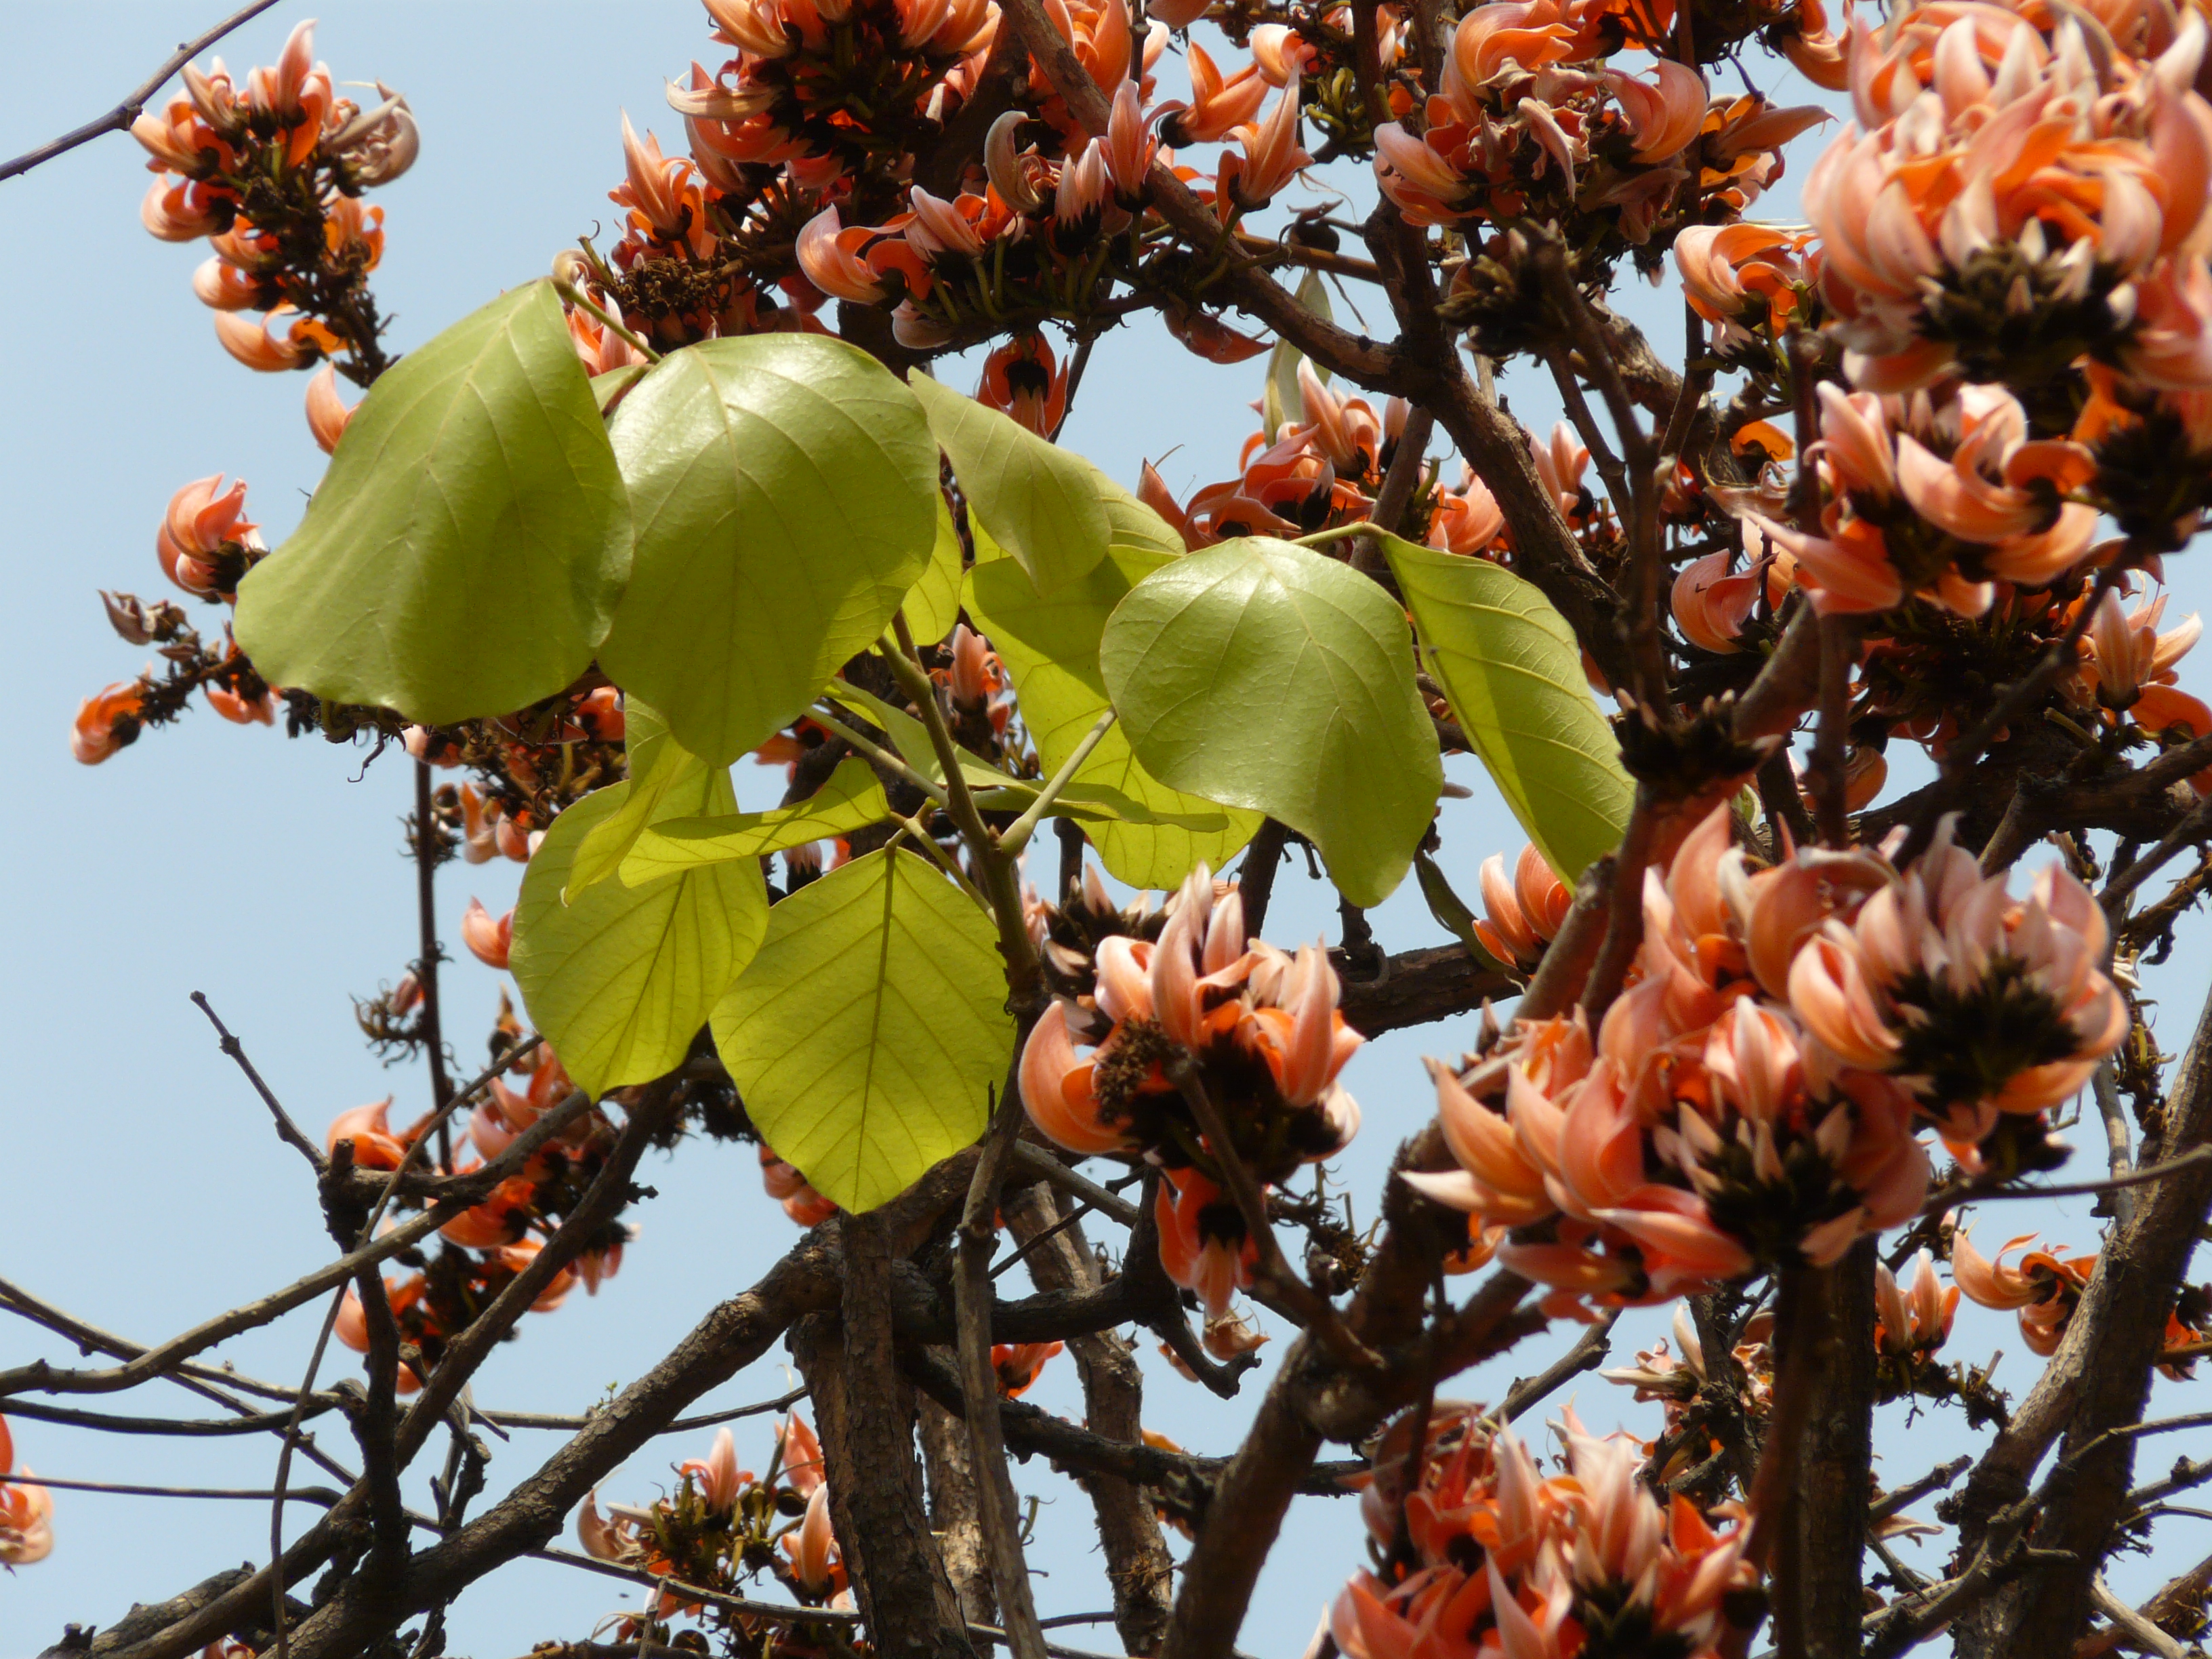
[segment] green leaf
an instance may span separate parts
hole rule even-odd
[[[1099,664],[1100,641],[1109,617],[1134,583],[1173,562],[1164,553],[1117,546],[1083,580],[1050,598],[1044,598],[1011,560],[977,565],[968,575],[966,605],[998,653],[1016,685],[1020,714],[1048,773],[1056,772],[1110,704]],[[1169,787],[1139,765],[1119,721],[1109,729],[1079,772],[1065,799],[1073,805],[1112,805],[1121,822],[1092,825],[1091,834],[1109,872],[1137,887],[1172,888],[1201,857],[1218,869],[1257,831],[1261,816]]]
[[[1135,495],[1093,468],[1111,526],[1111,546],[1155,552],[1170,556],[1181,556],[1187,550],[1180,533],[1158,513],[1137,499]]]
[[[1430,823],[1443,779],[1432,723],[1415,686],[1411,635],[1402,613],[1378,586],[1343,564],[1307,549],[1267,538],[1239,538],[1168,563],[1134,586],[1108,621],[1100,648],[1103,678],[1138,760],[1166,784],[1275,817],[1315,842],[1343,896],[1364,908],[1378,904],[1398,885]]]
[[[992,538],[1028,571],[1042,592],[1050,593],[1083,576],[1102,559],[1112,538],[1113,524],[1099,487],[1103,477],[1089,463],[1030,433],[1012,419],[921,374],[911,383],[968,501],[970,519],[982,522]]]
[[[513,711],[563,690],[585,669],[606,631],[630,565],[630,524],[622,477],[550,283],[541,279],[500,297],[407,355],[382,376],[356,410],[297,531],[240,584],[235,637],[267,678],[336,701],[389,707],[418,723],[445,724]]]
[[[1634,786],[1618,762],[1618,744],[1590,693],[1573,631],[1536,587],[1487,561],[1443,554],[1387,535],[1379,538],[1420,635],[1425,659],[1464,730],[1520,823],[1557,874],[1571,888],[1589,862],[1618,846],[1627,820]]]
[[[713,1012],[714,1036],[750,1117],[778,1155],[794,1164],[816,1188],[849,1211],[870,1210],[902,1192],[937,1161],[972,1143],[987,1126],[990,1088],[1004,1083],[1015,1026],[1003,1007],[1006,987],[990,920],[923,857],[893,848],[861,857],[803,888],[771,910],[767,939],[750,968]]]
[[[1419,888],[1433,917],[1463,945],[1479,966],[1519,978],[1519,970],[1511,964],[1498,962],[1485,946],[1475,930],[1474,915],[1453,889],[1439,866],[1425,850],[1415,854],[1414,866]]]
[[[1271,353],[1262,407],[1262,426],[1271,443],[1278,440],[1283,425],[1304,423],[1305,417],[1297,368],[1304,356],[1286,338],[1279,339]],[[1325,320],[1333,320],[1333,311],[1325,285],[1317,271],[1306,270],[1295,294],[1300,304]],[[1313,370],[1324,384],[1331,378],[1329,370],[1317,362]]]
[[[599,656],[607,675],[661,709],[679,741],[709,761],[729,762],[796,718],[842,662],[875,641],[928,564],[936,543],[937,450],[914,398],[890,372],[849,344],[817,336],[774,334],[708,341],[665,357],[623,399],[608,428],[630,495],[638,536],[632,579]]]
[[[630,386],[644,374],[649,366],[642,363],[624,365],[591,377],[590,386],[597,404],[604,415]]]
[[[942,641],[957,622],[964,555],[948,505],[940,493],[937,500],[937,527],[934,548],[927,568],[907,596],[902,609],[910,633],[918,646],[926,647]]]
[[[623,781],[586,796],[557,817],[527,867],[517,908],[510,966],[533,1024],[543,1032],[574,1080],[592,1094],[659,1077],[681,1062],[702,1026],[751,958],[768,927],[765,886],[757,863],[724,862],[631,886],[605,881],[562,902],[576,850],[594,827],[619,811],[630,784]],[[664,794],[659,811],[669,817],[731,811],[736,801],[726,771],[702,767],[693,770]]]
[[[655,823],[640,837],[621,865],[622,880],[633,886],[671,872],[732,860],[756,860],[765,854],[843,835],[887,817],[889,808],[883,787],[868,763],[856,757],[842,761],[816,795],[792,805],[758,812],[669,819]]]
[[[562,899],[572,903],[583,890],[616,873],[629,851],[673,789],[706,775],[708,764],[675,741],[659,714],[635,696],[624,698],[628,777],[618,805],[595,821],[577,845]]]

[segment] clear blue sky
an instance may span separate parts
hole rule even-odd
[[[221,724],[203,708],[95,770],[70,761],[65,734],[79,698],[141,665],[102,620],[96,588],[163,594],[153,535],[171,491],[212,471],[244,476],[271,544],[289,530],[322,467],[300,413],[305,377],[252,375],[223,356],[188,281],[204,250],[155,243],[136,217],[149,179],[136,146],[118,134],[0,187],[7,347],[0,481],[12,522],[16,713],[0,729],[8,811],[0,819],[0,996],[15,1034],[0,1099],[7,1178],[0,1210],[0,1273],[114,1333],[151,1342],[307,1271],[329,1255],[310,1184],[185,999],[204,989],[290,1108],[313,1132],[343,1109],[396,1091],[403,1119],[424,1103],[420,1075],[382,1070],[360,1043],[348,1000],[396,977],[413,952],[412,889],[398,838],[410,782],[390,757],[358,777],[362,752]],[[662,83],[712,51],[696,5],[328,0],[316,46],[340,81],[383,80],[408,95],[424,131],[420,165],[385,192],[389,242],[376,288],[402,349],[504,289],[536,276],[573,237],[616,222],[605,192],[620,179],[619,108],[679,143]],[[611,1288],[527,1323],[479,1374],[477,1401],[492,1408],[576,1413],[653,1363],[717,1297],[751,1284],[795,1235],[761,1191],[750,1151],[696,1143],[644,1175],[661,1195],[634,1213],[641,1234]],[[265,1553],[266,1507],[58,1493],[54,1557],[0,1582],[0,1659]],[[1232,473],[1261,368],[1213,368],[1146,325],[1101,343],[1067,437],[1126,483],[1152,457],[1179,492]],[[0,153],[14,154],[100,111],[222,9],[211,0],[9,8],[11,95],[0,120]],[[18,1421],[18,1455],[40,1471],[77,1479],[266,1486],[275,1442],[122,1440]],[[522,1563],[463,1601],[450,1626],[453,1651],[495,1659],[548,1638],[574,1639],[629,1598],[614,1581]],[[1243,1645],[1273,1659],[1302,1651],[1322,1604],[1363,1553],[1349,1504],[1302,1499],[1255,1601]],[[1348,1078],[1367,1119],[1342,1170],[1365,1221],[1391,1149],[1433,1110],[1418,1058],[1472,1040],[1464,1021],[1371,1044]],[[1033,1464],[1016,1481],[1045,1500],[1034,1559],[1047,1614],[1109,1606],[1080,1492]],[[1152,1364],[1146,1422],[1194,1449],[1229,1450],[1272,1366],[1225,1405]],[[1522,839],[1476,769],[1451,763],[1477,798],[1445,805],[1447,866],[1470,898],[1480,859]],[[1909,1478],[1965,1443],[1956,1416],[1889,1410],[1879,1430],[1887,1483]],[[312,1308],[221,1351],[248,1374],[296,1384],[319,1313]],[[2018,1395],[2033,1377],[2009,1318],[1963,1308],[1950,1357],[2011,1353],[1998,1378]],[[2156,984],[2166,1047],[2181,1046],[2208,978],[2201,933]],[[497,1004],[498,978],[466,958],[453,970],[449,1030],[472,1057]],[[1285,944],[1335,932],[1333,904],[1286,866],[1269,932]],[[496,912],[512,902],[519,866],[448,869],[440,905],[450,945],[471,892]],[[701,1445],[660,1441],[606,1483],[604,1496],[645,1500]],[[2169,1522],[2158,1560],[2115,1571],[2123,1589],[2158,1581],[2203,1552],[2207,1528]],[[247,27],[221,49],[234,67],[269,60],[306,6],[293,3]],[[1443,942],[1409,884],[1376,918],[1392,949]],[[1571,1339],[1565,1331],[1455,1385],[1464,1396],[1490,1400]],[[1990,1217],[1982,1240],[2040,1224],[2086,1247],[2094,1226],[2080,1202],[2064,1217]],[[493,1497],[552,1449],[551,1437],[519,1433],[491,1467]],[[0,1323],[0,1364],[76,1353],[10,1321]],[[732,1404],[783,1391],[781,1351],[712,1398]],[[191,1395],[162,1387],[100,1403],[150,1413],[202,1414]],[[1079,1418],[1073,1368],[1060,1361],[1031,1398]],[[1583,1416],[1602,1425],[1626,1405],[1625,1392],[1592,1380],[1579,1391]],[[2207,585],[2186,559],[2174,561],[2179,611],[2202,605]],[[766,1425],[739,1425],[740,1461],[765,1459]],[[1524,416],[1551,420],[1549,389],[1522,388]],[[2148,1446],[2143,1464],[2160,1467],[2198,1440]],[[2098,1161],[2094,1122],[2072,1137]],[[1107,1626],[1065,1638],[1110,1647]]]

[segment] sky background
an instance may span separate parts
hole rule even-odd
[[[272,546],[293,526],[324,465],[301,417],[305,377],[253,375],[223,355],[189,281],[205,249],[154,242],[136,217],[149,178],[136,145],[114,134],[0,187],[6,391],[0,405],[0,494],[12,523],[16,715],[1,725],[0,1001],[15,1030],[1,1094],[0,1274],[106,1329],[149,1344],[298,1276],[330,1255],[310,1182],[186,998],[204,990],[295,1115],[315,1134],[338,1111],[395,1091],[402,1122],[427,1103],[418,1071],[384,1071],[359,1040],[349,1001],[394,980],[414,952],[412,878],[399,842],[410,785],[404,760],[222,724],[203,708],[94,770],[74,763],[65,739],[78,700],[142,663],[106,626],[95,589],[164,595],[153,536],[172,491],[214,471],[243,477]],[[546,266],[580,233],[613,241],[621,109],[679,145],[663,81],[717,53],[696,5],[328,0],[315,44],[340,82],[380,79],[407,94],[424,131],[420,164],[382,192],[389,240],[375,289],[402,350]],[[696,1142],[642,1171],[660,1196],[631,1212],[640,1235],[611,1286],[527,1322],[478,1374],[477,1400],[489,1409],[579,1413],[655,1362],[719,1298],[753,1283],[796,1235],[761,1189],[751,1149]],[[58,1492],[54,1556],[0,1582],[0,1659],[37,1652],[70,1621],[100,1624],[266,1551],[267,1506]],[[1179,494],[1233,473],[1264,366],[1203,364],[1146,324],[1103,340],[1064,437],[1127,484],[1152,458]],[[0,114],[0,154],[15,155],[103,110],[220,9],[210,0],[81,1],[69,7],[8,7],[11,94]],[[16,1420],[18,1458],[46,1474],[99,1480],[265,1488],[276,1459],[274,1439],[128,1440]],[[615,1580],[524,1561],[466,1596],[448,1624],[451,1652],[501,1659],[547,1639],[576,1639],[633,1597]],[[1350,1503],[1300,1499],[1254,1601],[1242,1645],[1267,1659],[1293,1659],[1364,1547]],[[1393,1148],[1434,1110],[1418,1056],[1455,1054],[1474,1038],[1472,1017],[1370,1043],[1347,1073],[1366,1127],[1340,1166],[1364,1224]],[[1017,1487],[1040,1498],[1036,1595],[1047,1615],[1109,1607],[1083,1497],[1034,1463],[1016,1468]],[[1194,1450],[1231,1450],[1273,1364],[1225,1403],[1169,1373],[1147,1345],[1147,1424]],[[1524,839],[1472,759],[1447,763],[1474,799],[1443,804],[1444,867],[1470,900],[1480,859]],[[1895,1407],[1877,1424],[1884,1485],[1907,1480],[1968,1443],[1957,1413]],[[296,1385],[320,1316],[319,1302],[219,1351],[247,1374]],[[2151,982],[2164,1047],[2182,1048],[2212,972],[2201,927]],[[1996,1380],[2019,1396],[2036,1374],[2010,1318],[1962,1305],[1947,1359],[2007,1354]],[[465,957],[448,972],[447,1028],[468,1071],[496,1010],[501,979]],[[1267,932],[1283,944],[1336,933],[1333,895],[1285,866]],[[2212,1526],[2166,1522],[2155,1559],[2123,1559],[2112,1579],[2134,1601],[2203,1555]],[[501,862],[444,872],[439,906],[450,950],[472,893],[496,913],[512,902],[520,866]],[[649,1501],[707,1437],[657,1442],[605,1483],[602,1498]],[[1988,1216],[1981,1244],[2039,1226],[2077,1248],[2095,1242],[2087,1200]],[[1563,1329],[1457,1381],[1457,1395],[1491,1401],[1573,1339]],[[1592,1377],[1574,1396],[1587,1421],[1656,1433],[1658,1411]],[[1391,950],[1444,942],[1409,881],[1374,919]],[[305,6],[286,3],[222,45],[233,67],[270,62]],[[552,1436],[520,1431],[495,1451],[489,1501],[553,1450]],[[781,1349],[694,1409],[775,1396],[789,1384]],[[33,1327],[0,1322],[0,1364],[79,1357]],[[150,1414],[204,1415],[204,1401],[165,1385],[89,1403]],[[1630,302],[1665,349],[1679,339],[1679,304],[1638,286]],[[1060,1359],[1030,1398],[1079,1419],[1074,1368]],[[1548,390],[1506,382],[1522,417],[1547,430],[1557,410]],[[2172,561],[2177,614],[2204,605],[2202,566]],[[2146,1443],[2140,1468],[2208,1449],[2203,1434]],[[1664,1327],[1664,1309],[1624,1323],[1615,1364]],[[737,1425],[740,1462],[763,1466],[770,1431],[761,1419]],[[2202,1408],[2204,1386],[2160,1382],[2154,1410]],[[2075,1132],[2077,1175],[2103,1168],[2094,1117]],[[781,778],[740,766],[745,806],[768,805]],[[1103,1626],[1058,1632],[1074,1645],[1113,1646]],[[1764,205],[1766,218],[1795,211],[1794,179]],[[1948,1544],[1905,1552],[1932,1572]],[[323,1441],[350,1462],[342,1427]]]

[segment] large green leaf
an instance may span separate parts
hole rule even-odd
[[[599,655],[605,672],[661,709],[679,741],[709,761],[729,762],[797,717],[840,665],[877,639],[929,562],[936,542],[937,449],[912,394],[888,371],[851,345],[817,336],[774,334],[709,341],[670,356],[633,386],[608,427],[629,489],[638,536],[631,581]]]
[[[1094,468],[1094,472],[1109,520],[1111,545],[1179,556],[1188,550],[1180,533],[1153,509],[1138,500],[1133,495]]]
[[[1029,571],[1041,591],[1049,593],[1081,577],[1098,562],[1112,539],[1113,526],[1100,486],[1102,477],[1089,463],[1034,434],[1007,416],[919,373],[911,383],[968,501],[971,520],[980,520],[992,538]]]
[[[1633,784],[1619,763],[1617,742],[1591,696],[1573,631],[1537,588],[1488,561],[1443,554],[1386,535],[1382,544],[1419,630],[1425,660],[1464,730],[1525,831],[1561,878],[1571,885],[1589,862],[1618,846],[1632,805]]]
[[[709,1015],[757,950],[769,922],[765,888],[757,864],[741,861],[709,866],[632,886],[605,880],[562,902],[575,850],[594,825],[619,810],[630,785],[624,781],[587,796],[558,817],[528,866],[517,908],[510,966],[532,1022],[545,1036],[575,1081],[593,1094],[660,1076],[680,1062]],[[736,804],[726,770],[699,768],[664,793],[659,811],[670,817],[731,811]]]
[[[1117,546],[1081,581],[1048,599],[1010,559],[977,564],[969,574],[966,604],[1015,683],[1021,715],[1047,771],[1054,774],[1110,704],[1099,665],[1099,643],[1109,617],[1133,584],[1170,562],[1164,553]],[[1117,721],[1079,769],[1067,799],[1077,805],[1102,800],[1088,789],[1113,792],[1135,805],[1150,821],[1091,823],[1089,831],[1109,873],[1134,886],[1171,889],[1201,857],[1218,869],[1256,832],[1261,816],[1168,787],[1139,766]]]
[[[987,1125],[990,1088],[1004,1082],[1015,1027],[1003,1007],[1006,987],[990,920],[924,858],[893,848],[860,858],[805,887],[772,909],[766,944],[712,1016],[714,1038],[750,1118],[776,1152],[800,1170],[816,1188],[848,1210],[870,1210],[902,1192],[937,1161],[975,1141]]]
[[[603,811],[576,844],[562,898],[570,903],[585,890],[614,874],[647,825],[655,818],[672,790],[705,776],[708,765],[675,740],[660,715],[636,697],[629,696],[624,704],[628,778],[615,807]]]
[[[928,567],[908,594],[902,609],[916,645],[927,647],[943,641],[957,621],[963,565],[963,549],[947,504],[941,494],[938,496],[936,538]]]
[[[884,819],[890,813],[884,789],[869,763],[857,757],[842,761],[816,795],[789,806],[757,812],[667,819],[654,824],[642,834],[621,864],[621,879],[634,886],[668,873],[731,860],[754,860],[769,854],[840,836]]]
[[[500,297],[404,356],[382,376],[356,411],[298,530],[243,580],[234,624],[238,641],[269,679],[336,701],[386,706],[416,721],[441,725],[514,710],[562,690],[586,666],[606,630],[630,565],[630,522],[623,487],[593,396],[548,282],[538,281]]]
[[[1415,686],[1411,635],[1402,613],[1376,584],[1309,548],[1265,538],[1239,538],[1165,564],[1133,587],[1108,621],[1100,647],[1103,675],[1137,759],[1167,784],[1272,816],[1310,838],[1327,860],[1334,883],[1355,905],[1375,906],[1396,888],[1431,821],[1443,779],[1432,723]]]

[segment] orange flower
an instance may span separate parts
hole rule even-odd
[[[461,928],[463,942],[473,955],[486,965],[501,972],[507,968],[512,945],[514,913],[511,910],[495,920],[477,899],[472,897],[464,917]]]
[[[143,692],[138,682],[116,683],[82,702],[71,730],[71,750],[76,760],[85,764],[98,764],[136,740],[141,728],[137,717],[143,706]]]

